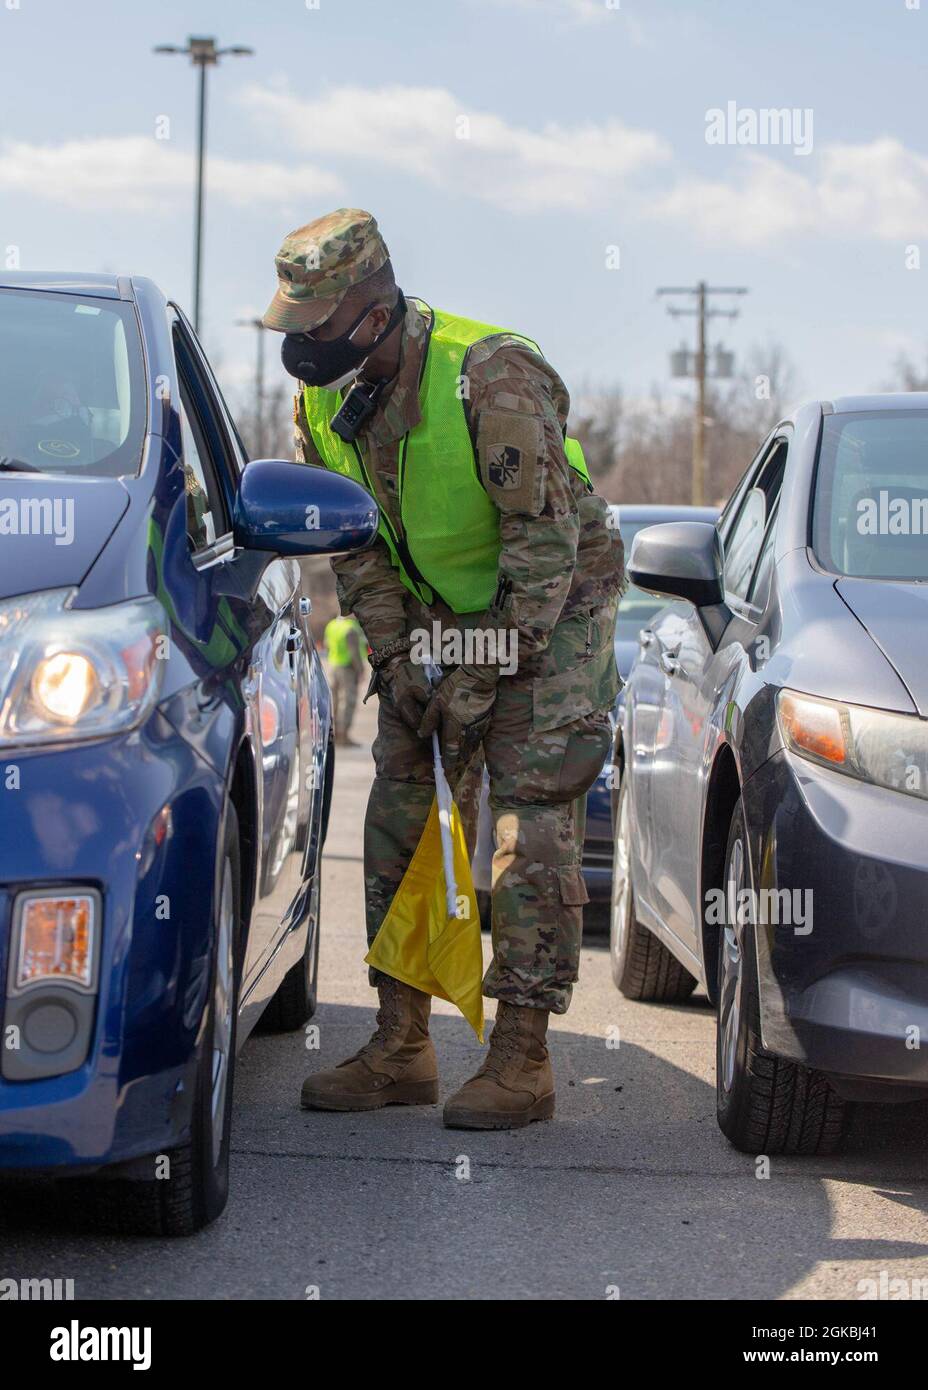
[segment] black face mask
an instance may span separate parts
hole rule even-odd
[[[352,337],[375,306],[376,301],[366,306],[347,330],[329,341],[318,341],[309,334],[293,333],[284,335],[281,351],[282,364],[287,372],[309,386],[333,389],[343,385],[355,375],[366,359],[394,329],[405,314],[406,304],[401,293],[384,329],[370,345],[362,348],[352,343]]]

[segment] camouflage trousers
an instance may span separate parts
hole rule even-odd
[[[560,1013],[566,1012],[579,968],[583,905],[589,900],[580,868],[586,793],[601,769],[611,744],[610,713],[619,685],[613,654],[616,601],[590,611],[559,622],[545,651],[500,680],[491,720],[483,742],[496,844],[492,870],[492,961],[482,983],[485,996]],[[373,747],[375,775],[366,814],[364,847],[367,933],[370,944],[379,929],[420,838],[435,793],[430,741],[421,739],[402,721],[387,696],[380,699],[378,734]],[[465,809],[476,806],[482,762],[480,754],[454,784],[456,802]]]
[[[331,687],[333,703],[333,718],[336,736],[340,739],[349,737],[356,710],[358,692],[359,676],[353,667],[349,665],[332,668],[331,679]]]

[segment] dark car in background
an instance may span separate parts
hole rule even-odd
[[[928,668],[928,392],[815,401],[780,422],[764,442],[717,524],[669,523],[640,531],[628,562],[632,582],[671,601],[645,625],[630,676],[616,763],[620,773],[611,920],[612,965],[617,986],[630,998],[674,1003],[702,984],[717,1009],[717,1110],[720,1127],[735,1146],[752,1153],[825,1153],[840,1144],[849,1103],[923,1099],[928,1092]]]
[[[121,276],[23,275],[0,277],[0,1068],[0,1174],[64,1179],[83,1208],[93,1204],[123,1231],[185,1235],[217,1216],[227,1201],[234,1056],[260,1019],[276,1029],[299,1028],[314,1012],[318,961],[320,860],[334,769],[329,694],[300,593],[297,556],[361,548],[375,536],[378,509],[361,487],[334,475],[273,460],[249,461],[191,326],[150,281]]]
[[[611,900],[614,847],[613,820],[616,801],[616,782],[611,754],[586,797],[586,821],[582,863],[584,877],[591,903],[608,904]],[[629,583],[620,603],[617,619],[615,639],[616,662],[622,681],[626,681],[638,648],[639,633],[666,601]],[[621,531],[627,563],[635,536],[645,526],[674,521],[700,521],[714,524],[718,517],[718,508],[665,505],[614,505],[610,508],[613,525]],[[614,714],[615,729],[620,729],[624,717],[625,693],[624,685],[617,698]]]

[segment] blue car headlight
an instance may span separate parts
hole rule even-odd
[[[157,700],[167,648],[165,613],[156,599],[148,596],[105,608],[89,610],[71,610],[72,589],[34,594],[0,603],[0,747],[84,740],[126,731],[142,722]]]

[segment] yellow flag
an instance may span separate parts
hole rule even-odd
[[[479,916],[464,833],[457,807],[452,805],[452,826],[454,872],[458,894],[456,916],[448,915],[437,799],[433,803],[419,844],[365,960],[370,965],[419,990],[454,1003],[483,1042],[484,1018],[482,987],[483,965]]]

